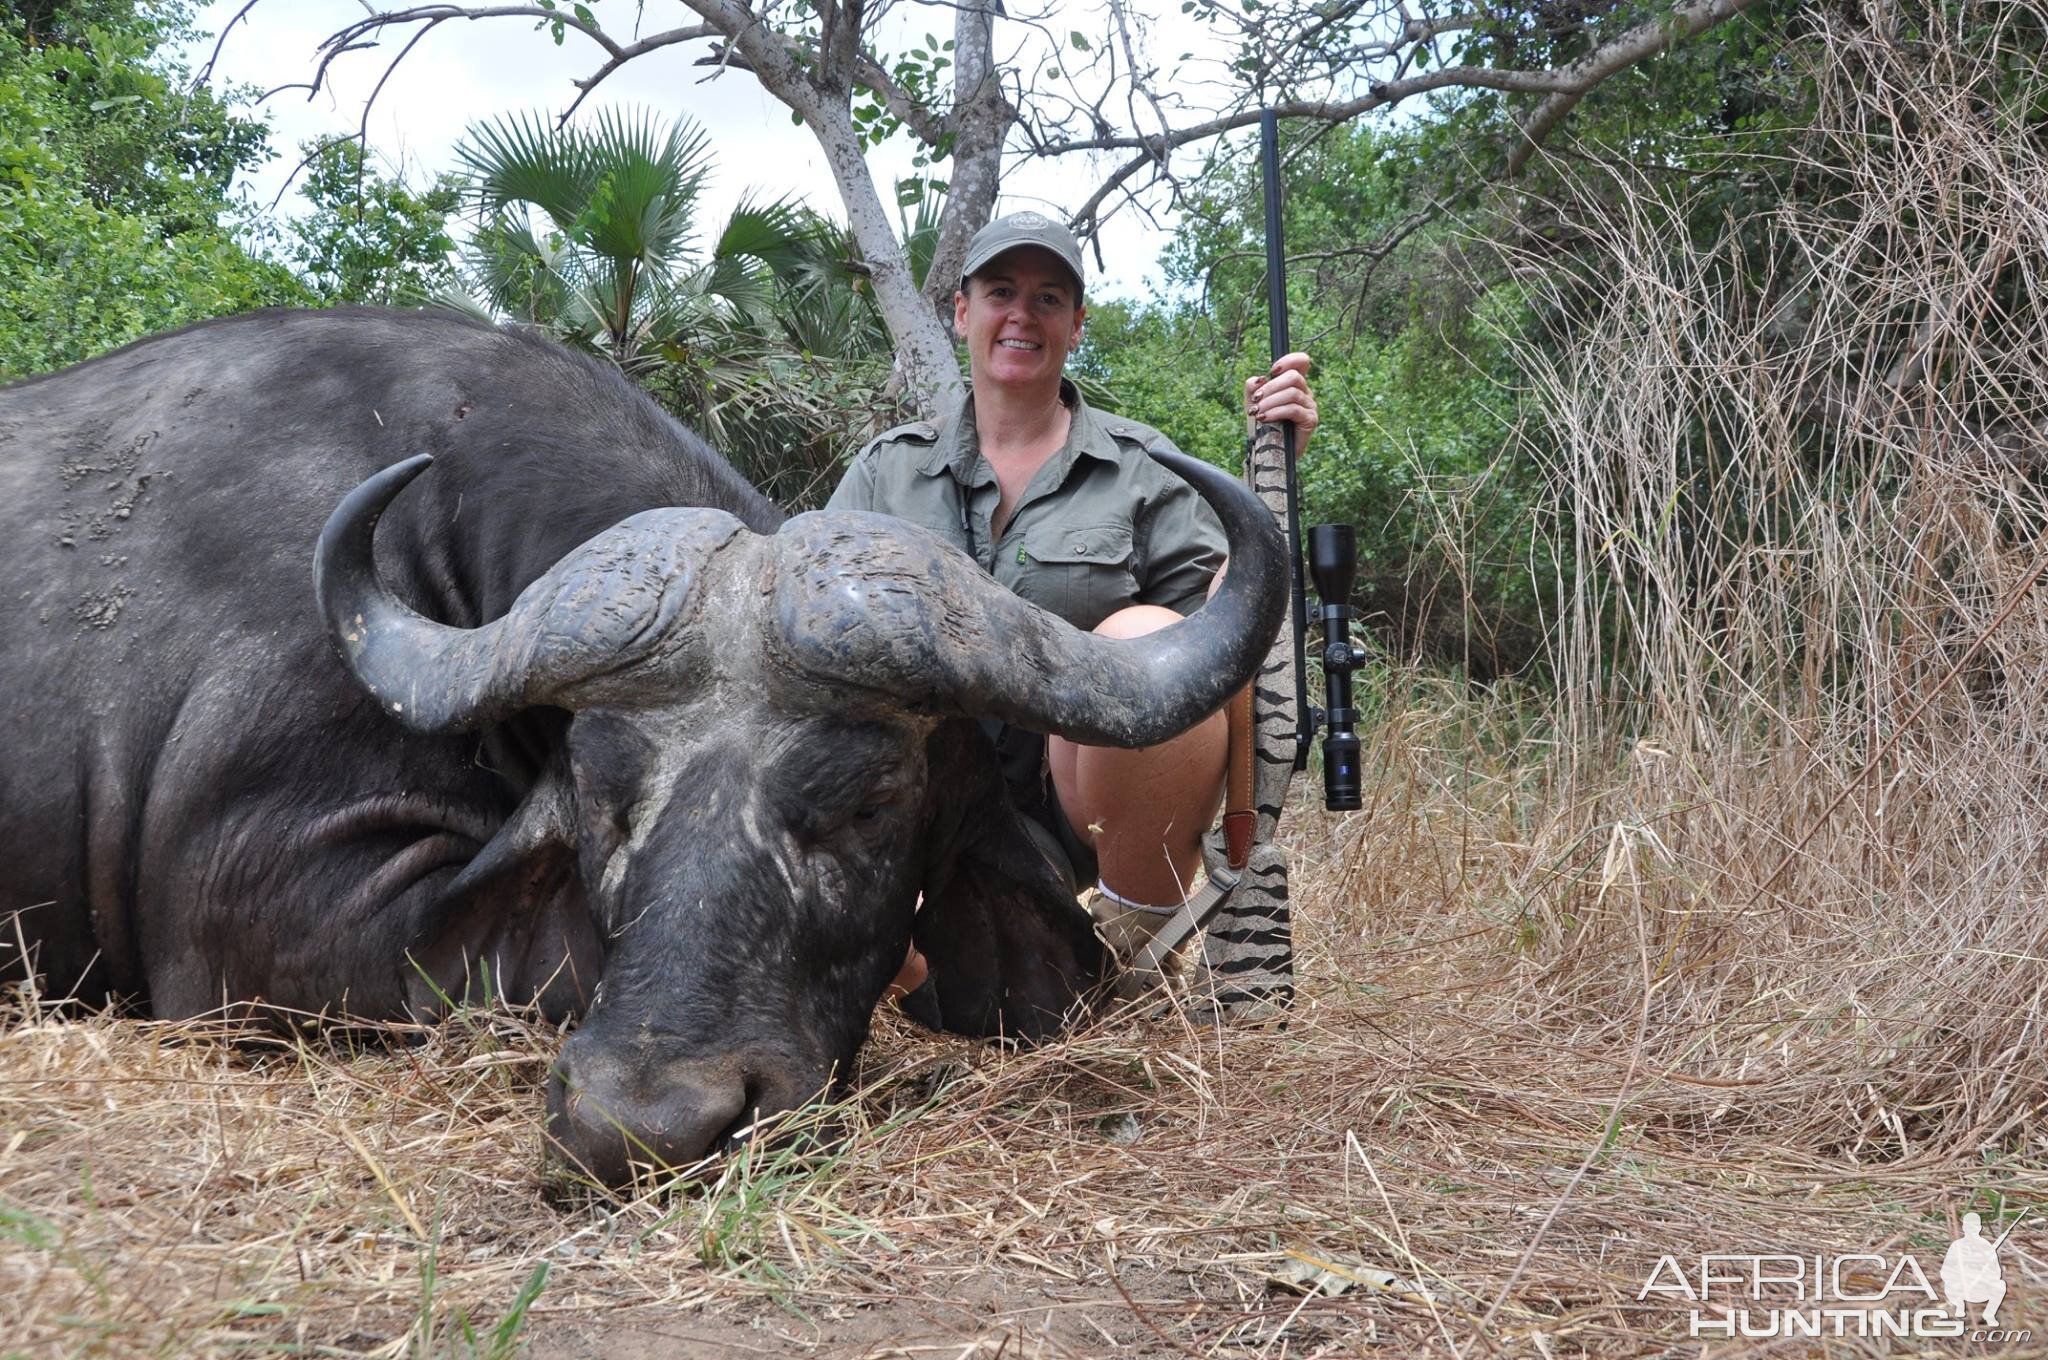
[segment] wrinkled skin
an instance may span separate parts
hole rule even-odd
[[[927,783],[923,741],[907,724],[858,724],[746,714],[710,742],[647,737],[702,730],[710,705],[694,703],[629,720],[602,710],[580,714],[571,732],[571,763],[585,775],[578,794],[580,859],[607,950],[603,990],[585,1023],[565,1047],[551,1084],[548,1114],[557,1139],[613,1180],[628,1148],[608,1127],[614,1119],[635,1128],[652,1155],[683,1162],[745,1123],[753,1110],[790,1108],[825,1090],[865,1035],[858,1003],[877,996],[901,957],[919,884],[914,859]],[[794,909],[764,918],[743,904],[779,898]]]
[[[798,1106],[840,1079],[865,1036],[868,1014],[901,960],[920,888],[932,896],[917,931],[927,949],[967,955],[1006,974],[1018,990],[1006,1007],[1009,1028],[1033,1035],[1049,1031],[1100,973],[1103,959],[1058,875],[1020,832],[998,780],[988,747],[974,724],[792,718],[770,712],[742,714],[713,741],[649,742],[646,734],[672,724],[697,732],[718,705],[705,701],[627,720],[603,710],[579,714],[570,736],[571,760],[579,771],[606,770],[579,783],[579,855],[607,951],[602,986],[586,1021],[565,1046],[549,1089],[549,1123],[556,1140],[599,1177],[623,1179],[629,1156],[684,1164],[765,1112]],[[955,1028],[995,1033],[1002,978],[941,969]],[[1000,883],[1010,909],[998,927],[976,915],[969,930],[948,929],[943,901],[985,912],[978,876]],[[944,1023],[947,1010],[936,993],[923,997],[928,1023]],[[747,912],[748,902],[789,902],[786,913]],[[991,847],[1012,851],[1009,864],[995,864]]]
[[[1064,883],[1012,811],[973,713],[1041,710],[1110,740],[1144,738],[1142,703],[1088,701],[1091,691],[1142,688],[1125,654],[1075,655],[1039,620],[997,618],[934,544],[874,516],[782,518],[714,454],[608,370],[539,341],[447,317],[362,310],[254,315],[149,340],[74,370],[0,391],[0,547],[17,588],[0,597],[15,759],[0,767],[0,841],[16,854],[0,913],[16,912],[29,955],[0,944],[0,974],[39,973],[46,994],[125,999],[170,1017],[236,1002],[386,1020],[490,992],[581,1023],[550,1079],[549,1127],[560,1150],[602,1180],[625,1180],[636,1162],[688,1163],[759,1115],[798,1105],[844,1076],[913,931],[934,975],[911,1007],[926,1022],[973,1035],[1050,1033],[1099,980],[1106,962]],[[387,612],[349,597],[324,626],[306,601],[306,558],[329,510],[372,474],[424,449],[434,471],[359,526],[357,584],[374,578]],[[454,641],[482,678],[459,704],[419,666],[377,669],[409,627]],[[1077,692],[1020,700],[990,687],[1017,658],[1079,678]],[[907,662],[920,637],[999,634],[1021,651]]]

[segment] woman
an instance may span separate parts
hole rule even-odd
[[[1085,273],[1079,244],[1064,225],[1027,211],[992,221],[970,241],[953,321],[969,352],[970,391],[942,420],[891,429],[859,452],[828,508],[880,511],[918,523],[959,545],[1008,587],[1077,626],[1119,638],[1149,633],[1200,607],[1223,563],[1225,540],[1213,516],[1188,485],[1153,460],[1147,451],[1174,447],[1152,427],[1090,409],[1062,370],[1083,331]],[[1123,918],[1116,934],[1128,936],[1130,923],[1169,917],[1195,888],[1203,837],[1221,804],[1228,739],[1227,718],[1219,712],[1166,744],[1138,750],[1101,749],[1003,728],[995,735],[1019,809],[1058,842],[1080,885],[1096,883],[1098,917]],[[1305,354],[1295,353],[1246,383],[1247,414],[1254,421],[1293,421],[1298,454],[1318,424]],[[923,979],[923,964],[914,950],[895,986],[910,989]]]

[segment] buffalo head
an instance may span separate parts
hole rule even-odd
[[[1232,568],[1217,595],[1191,619],[1141,639],[1115,642],[1078,631],[1011,594],[950,545],[888,516],[830,512],[798,516],[765,537],[716,509],[645,511],[596,536],[531,584],[502,618],[472,630],[442,626],[415,613],[379,582],[371,548],[378,515],[430,461],[422,456],[383,471],[352,492],[329,518],[315,565],[320,608],[356,680],[397,721],[424,734],[479,729],[531,708],[567,711],[566,738],[508,823],[439,898],[453,911],[513,911],[539,880],[577,907],[582,922],[522,943],[563,969],[582,969],[588,1013],[557,1059],[549,1094],[549,1134],[564,1152],[604,1180],[627,1179],[635,1160],[687,1164],[764,1115],[803,1104],[845,1073],[913,933],[933,966],[922,1014],[958,1032],[1034,1036],[1050,1031],[1101,977],[1106,960],[1062,877],[1013,813],[977,718],[988,717],[1094,744],[1150,745],[1188,728],[1249,680],[1281,620],[1288,567],[1269,513],[1233,479],[1190,458],[1169,460],[1218,511],[1231,542]],[[484,931],[422,930],[421,941],[471,941],[421,969],[445,987],[475,968]]]

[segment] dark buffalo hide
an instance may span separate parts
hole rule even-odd
[[[0,974],[91,1003],[120,998],[173,1018],[237,1003],[382,1020],[435,1011],[445,998],[492,994],[582,1020],[550,1083],[550,1130],[567,1153],[611,1181],[637,1160],[689,1161],[765,1112],[801,1104],[843,1076],[913,932],[934,968],[919,1014],[964,1033],[1039,1036],[1057,1025],[1101,977],[1106,962],[1064,880],[1019,824],[974,716],[992,714],[1101,741],[1155,740],[1153,678],[1216,646],[1192,634],[1147,653],[1088,650],[1027,606],[994,600],[966,558],[882,516],[782,516],[711,450],[608,368],[535,337],[447,315],[363,310],[265,313],[189,328],[0,392],[0,659],[10,697],[0,789]],[[1248,583],[1221,670],[1169,704],[1182,727],[1245,677],[1279,616],[1266,578]],[[364,482],[322,550],[324,623],[308,584],[313,548],[330,513]],[[1015,689],[1011,675],[1063,671],[1068,688]]]

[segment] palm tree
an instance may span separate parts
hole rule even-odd
[[[744,200],[703,247],[695,220],[711,165],[706,136],[695,124],[606,111],[587,127],[559,127],[533,114],[473,125],[457,153],[467,172],[467,196],[482,222],[465,251],[461,274],[468,296],[445,294],[442,301],[480,314],[529,322],[613,359],[674,414],[706,436],[767,494],[793,509],[819,505],[835,483],[848,453],[875,432],[908,416],[903,396],[891,386],[892,345],[848,232],[806,207]],[[920,197],[904,199],[905,229],[928,261],[939,202],[927,186]]]
[[[607,354],[629,369],[670,349],[720,351],[742,336],[775,332],[777,280],[816,266],[824,244],[804,213],[784,203],[741,202],[704,252],[696,244],[697,211],[711,165],[706,133],[686,118],[662,127],[650,114],[605,110],[588,126],[553,126],[536,114],[513,115],[473,126],[456,154],[467,172],[469,200],[483,219],[466,253],[465,278],[490,310],[539,325]]]
[[[893,358],[893,342],[862,270],[852,263],[859,252],[850,232],[838,224],[819,218],[811,229],[822,246],[823,260],[809,261],[781,279],[782,299],[777,315],[789,344],[804,354],[849,359]],[[900,234],[915,279],[921,288],[935,247],[945,190],[930,180],[906,181],[898,185]]]

